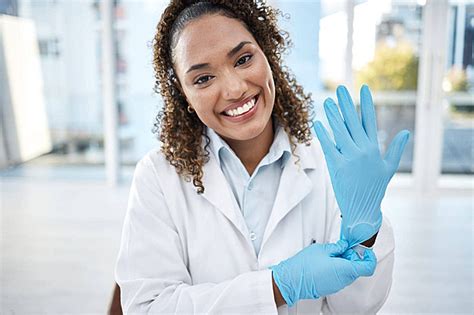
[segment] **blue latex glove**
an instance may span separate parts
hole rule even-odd
[[[337,89],[337,96],[342,114],[342,118],[335,102],[331,98],[326,99],[324,106],[328,121],[333,131],[336,144],[330,139],[326,130],[320,121],[316,121],[314,128],[323,149],[336,199],[342,214],[341,238],[348,240],[350,247],[371,238],[380,228],[382,221],[381,205],[387,186],[397,169],[404,149],[409,137],[409,133],[406,129],[398,133],[390,145],[383,159],[379,150],[377,136],[376,117],[371,95],[368,87],[363,85],[360,92],[361,108],[361,121],[346,88],[340,85]]]
[[[305,299],[315,299],[335,293],[352,283],[356,279],[361,276],[370,276],[374,273],[377,261],[375,255],[372,250],[366,250],[363,259],[356,255],[350,256],[350,260],[340,257],[348,248],[348,244],[346,240],[341,240],[336,243],[324,244],[313,244],[303,249],[294,256],[271,267],[273,278],[287,304],[292,307],[298,300]]]

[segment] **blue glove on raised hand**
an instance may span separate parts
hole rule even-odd
[[[289,306],[293,306],[298,300],[305,299],[315,299],[335,293],[352,283],[356,279],[361,276],[370,276],[374,273],[377,261],[375,255],[372,250],[366,250],[363,259],[355,255],[348,259],[337,257],[343,254],[348,248],[348,244],[346,240],[341,240],[336,243],[324,244],[313,244],[305,248],[292,257],[279,263],[280,264],[271,267],[273,278],[283,297]]]
[[[347,89],[341,85],[337,89],[337,96],[343,119],[335,102],[329,98],[324,103],[325,112],[333,132],[336,144],[330,139],[326,130],[320,121],[316,121],[314,129],[323,149],[336,199],[342,214],[341,237],[349,242],[350,247],[369,239],[379,230],[382,222],[381,203],[385,193],[387,186],[397,169],[404,149],[409,137],[409,133],[406,129],[398,133],[390,145],[383,159],[378,146],[376,120],[375,112],[369,88],[365,85],[360,90],[361,110],[361,122]]]

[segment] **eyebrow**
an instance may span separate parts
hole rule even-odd
[[[253,44],[249,41],[242,41],[236,46],[227,53],[227,55],[229,58],[233,56],[239,51],[246,45],[249,44]],[[186,72],[186,73],[209,66],[209,63],[199,63],[201,64],[196,64],[190,67]]]
[[[196,64],[190,67],[186,72],[187,73],[188,73],[194,70],[200,69],[206,67],[210,66],[209,65],[209,63],[203,63],[199,64]]]
[[[238,44],[238,45],[228,52],[227,56],[230,57],[234,56],[237,52],[241,50],[246,44],[251,44],[251,42],[249,41],[243,41]]]

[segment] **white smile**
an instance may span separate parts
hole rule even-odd
[[[225,111],[225,114],[232,117],[238,116],[246,113],[252,109],[255,105],[257,98],[257,96],[253,98],[250,101],[239,107],[231,110]]]

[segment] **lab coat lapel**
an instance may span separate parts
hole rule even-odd
[[[300,145],[301,150],[297,150],[297,154],[300,158],[299,165],[295,165],[296,158],[293,154],[288,161],[282,173],[279,186],[278,191],[270,217],[265,230],[262,242],[262,249],[267,240],[276,228],[280,221],[299,203],[312,191],[313,184],[307,175],[305,170],[315,168],[315,162],[314,158],[310,153],[309,148],[303,147],[305,145]]]
[[[240,211],[237,203],[229,185],[225,178],[223,173],[218,164],[214,156],[211,153],[210,160],[204,165],[203,172],[203,182],[205,190],[202,196],[218,209],[231,222],[235,225],[235,226],[244,236],[248,234],[247,231],[248,230]]]

